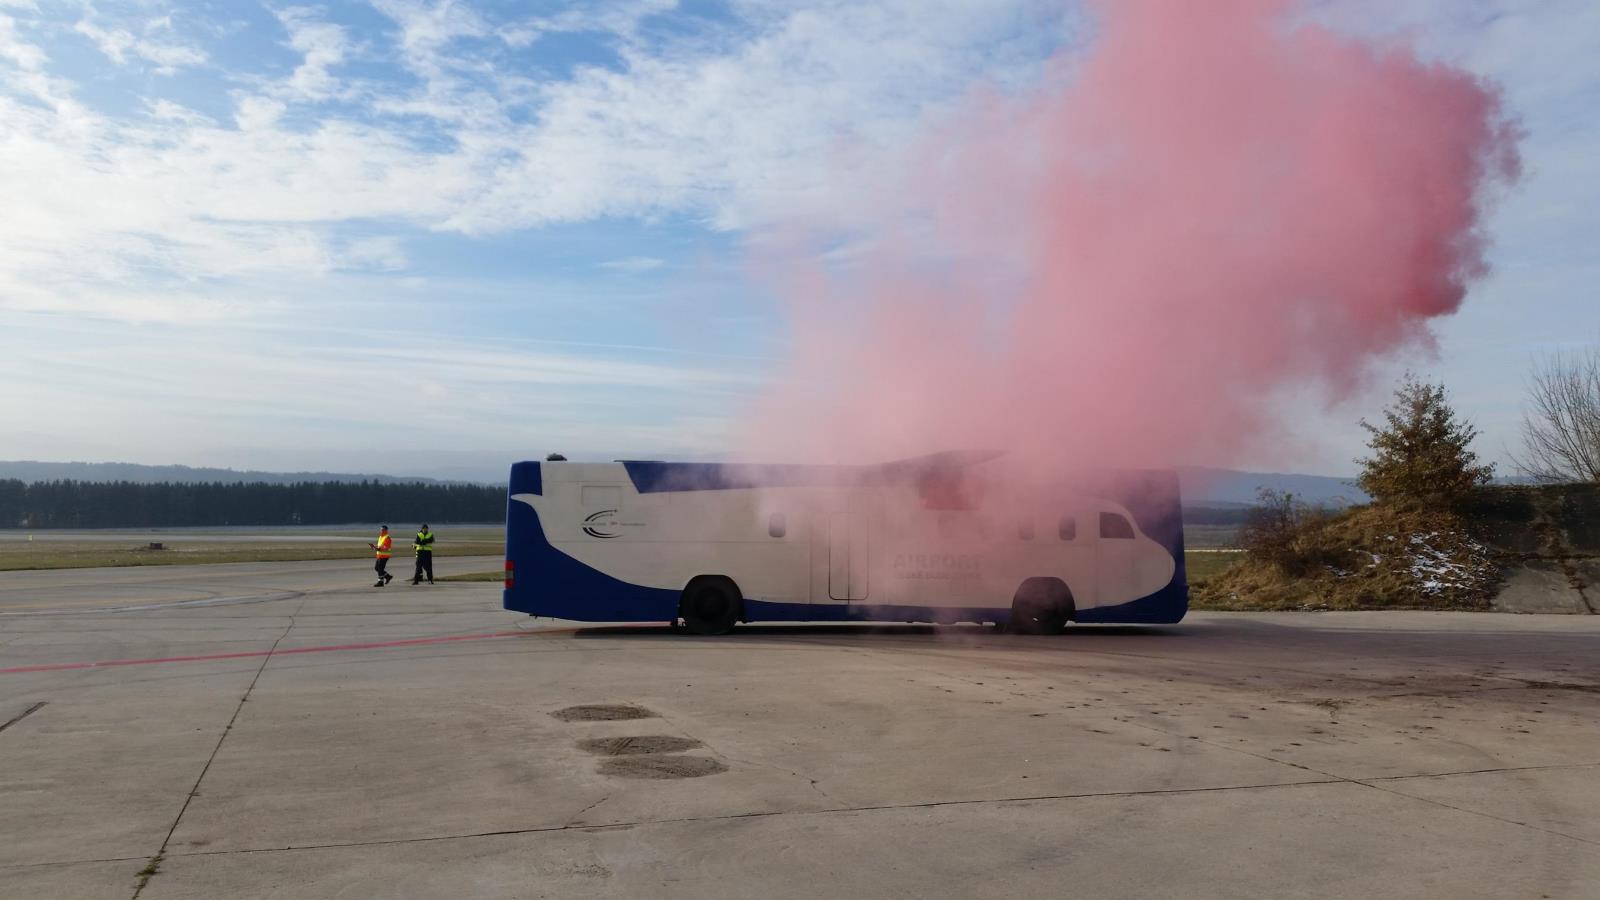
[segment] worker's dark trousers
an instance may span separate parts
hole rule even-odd
[[[387,576],[386,570],[388,562],[388,558],[377,558],[375,562],[375,570],[380,581],[384,580]]]
[[[419,551],[416,555],[416,560],[413,584],[421,583],[425,572],[428,582],[433,583],[432,555],[431,551]]]

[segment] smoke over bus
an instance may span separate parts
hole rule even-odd
[[[908,150],[896,178],[869,193],[865,237],[845,265],[822,253],[839,235],[789,236],[759,260],[789,304],[794,350],[778,382],[749,416],[742,446],[750,459],[856,464],[906,458],[954,448],[994,448],[1035,475],[1082,467],[1229,462],[1282,440],[1271,402],[1284,391],[1307,388],[1333,400],[1350,396],[1377,362],[1429,345],[1431,323],[1454,312],[1487,269],[1482,223],[1487,203],[1519,174],[1515,130],[1492,87],[1449,65],[1422,60],[1406,43],[1374,43],[1299,20],[1285,0],[1220,0],[1208,3],[1107,0],[1090,4],[1095,32],[1086,49],[1063,52],[1029,93],[981,90]]]

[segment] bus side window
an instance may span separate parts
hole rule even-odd
[[[1133,528],[1127,519],[1119,514],[1103,511],[1100,515],[1100,537],[1104,539],[1123,539],[1130,540],[1135,539]]]
[[[786,517],[784,513],[774,513],[769,518],[768,532],[770,537],[777,538],[783,538],[786,534]]]
[[[1076,539],[1076,519],[1072,516],[1062,516],[1059,521],[1058,526],[1058,537],[1064,541],[1072,541]]]
[[[621,487],[614,485],[582,485],[580,493],[581,504],[586,509],[615,511],[620,509]]]
[[[1020,539],[1026,541],[1032,540],[1036,534],[1032,520],[1026,520],[1019,524],[1018,533]]]

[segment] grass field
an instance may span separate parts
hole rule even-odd
[[[504,571],[487,571],[440,576],[436,581],[445,582],[502,582],[504,578]]]
[[[159,535],[130,535],[127,541],[101,539],[97,540],[0,541],[0,571],[102,567],[189,565],[248,562],[269,562],[338,559],[371,559],[372,551],[362,542],[325,540],[330,536],[343,536],[331,531],[320,535],[308,535],[302,540],[283,540],[281,534],[271,541],[253,541],[243,537],[236,540],[163,541],[164,550],[148,550],[148,541],[160,539]],[[476,529],[448,542],[442,540],[434,555],[440,559],[467,556],[500,556],[504,550],[504,542],[493,529]],[[409,538],[396,537],[393,566],[410,566]]]
[[[1229,525],[1204,525],[1186,524],[1183,528],[1185,547],[1191,549],[1233,549],[1239,547],[1239,526]]]
[[[1190,583],[1202,582],[1221,573],[1244,556],[1244,550],[1221,550],[1208,552],[1186,552],[1185,557],[1185,565],[1188,578]]]
[[[213,534],[203,541],[166,540],[159,534],[129,534],[126,541],[106,539],[103,533],[94,540],[0,541],[0,571],[105,567],[178,565],[342,559],[370,559],[371,551],[361,542],[347,540],[352,537],[369,538],[370,532],[328,528],[315,534],[276,532],[262,534],[272,541],[252,541],[246,537],[219,539]],[[1211,543],[1225,543],[1232,530],[1218,529],[1216,534],[1186,530],[1186,541],[1200,552],[1186,552],[1186,567],[1190,583],[1202,582],[1217,575],[1242,557],[1242,550],[1207,550]],[[499,556],[504,552],[503,533],[497,528],[469,528],[451,532],[453,539],[440,544],[435,554],[440,560],[466,556]],[[499,582],[503,577],[501,570],[444,575],[438,580],[453,582]],[[411,564],[407,535],[396,538],[395,566],[402,569]],[[148,541],[162,539],[163,550],[147,550]]]

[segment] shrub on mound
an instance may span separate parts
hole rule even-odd
[[[1487,548],[1469,535],[1465,520],[1455,513],[1386,505],[1371,505],[1334,513],[1312,511],[1280,517],[1280,524],[1253,533],[1263,544],[1254,545],[1244,559],[1215,578],[1192,587],[1193,607],[1205,609],[1485,609],[1501,576]]]

